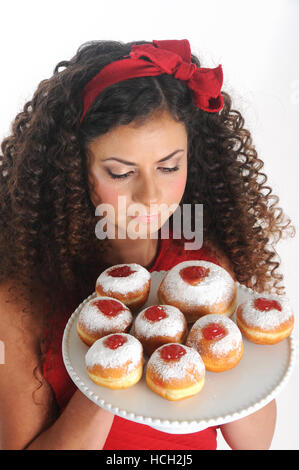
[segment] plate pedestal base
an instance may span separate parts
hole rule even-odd
[[[172,426],[173,427],[161,426],[149,426],[156,430],[162,432],[170,434],[188,434],[198,432],[203,430],[207,428],[206,427],[198,426],[191,427],[189,426],[185,428],[184,427],[176,428]]]

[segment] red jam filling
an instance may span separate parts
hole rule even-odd
[[[207,340],[213,340],[217,339],[218,340],[222,338],[226,335],[226,331],[224,327],[218,324],[214,323],[210,323],[210,324],[203,328],[202,331],[203,337]]]
[[[104,340],[104,345],[113,350],[114,350],[121,346],[126,342],[127,342],[127,338],[121,335],[117,334],[110,336]]]
[[[118,267],[111,269],[108,273],[110,276],[115,277],[126,277],[137,271],[132,270],[130,266],[125,265],[125,266]]]
[[[177,344],[172,344],[164,346],[160,351],[160,354],[163,359],[167,361],[173,360],[177,360],[181,357],[186,354],[186,349],[181,346]]]
[[[272,309],[276,309],[280,311],[282,310],[282,308],[280,304],[276,300],[272,300],[265,298],[256,298],[254,302],[254,307],[259,310],[262,311],[268,311]]]
[[[93,302],[93,305],[97,305],[95,306],[105,315],[111,317],[113,317],[119,314],[124,308],[120,303],[114,300],[103,299],[101,300],[97,300]]]
[[[210,270],[209,269],[202,266],[190,266],[180,270],[180,275],[184,281],[192,285],[196,285],[200,283],[204,278],[208,276]]]
[[[167,315],[164,308],[158,305],[150,307],[146,310],[145,315],[146,319],[147,319],[153,322],[159,321],[162,319],[167,317]]]

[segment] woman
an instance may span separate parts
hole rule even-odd
[[[114,416],[91,402],[72,384],[65,371],[61,356],[61,338],[67,319],[76,306],[94,290],[94,283],[100,272],[114,264],[136,262],[150,270],[169,269],[182,259],[208,259],[225,267],[235,279],[259,292],[272,291],[283,293],[282,281],[274,245],[291,225],[277,204],[279,200],[265,184],[267,180],[241,113],[233,109],[231,97],[220,89],[222,85],[222,68],[200,70],[200,60],[191,53],[188,40],[122,43],[114,41],[93,41],[82,45],[71,60],[58,63],[51,78],[41,81],[32,99],[14,119],[11,135],[3,140],[0,179],[0,244],[1,260],[0,323],[1,339],[5,345],[6,363],[0,369],[0,401],[1,447],[8,449],[216,449],[216,428],[210,428],[199,433],[180,436],[168,435]],[[220,426],[223,435],[232,449],[269,448],[275,427],[276,406],[273,402],[247,418]],[[203,248],[186,253],[180,240],[161,240],[161,226],[172,219],[175,208],[185,204],[203,204]],[[153,204],[165,204],[172,208],[168,216],[160,212],[156,228],[139,223],[141,238],[135,239],[131,236],[129,207],[137,202],[150,215]],[[104,238],[95,234],[95,210],[102,203],[115,209],[116,219],[107,219],[107,225],[129,235]],[[138,63],[154,72],[141,75],[136,72]],[[204,82],[206,90],[193,80],[195,71]],[[118,213],[120,195],[124,197],[126,209]],[[108,64],[113,64],[111,73],[106,72]],[[158,237],[149,236],[158,230]]]

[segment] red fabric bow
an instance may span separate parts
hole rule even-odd
[[[191,63],[191,51],[189,41],[185,39],[181,40],[164,40],[158,41],[154,40],[151,44],[133,45],[130,54],[122,59],[111,63],[104,67],[84,88],[82,93],[83,107],[83,112],[81,116],[80,124],[92,103],[103,89],[115,83],[132,78],[146,76],[154,76],[166,73],[172,75],[176,78],[186,83],[188,87],[192,90],[194,104],[205,111],[210,112],[216,112],[222,109],[223,105],[223,98],[221,94],[221,89],[223,82],[223,73],[221,64],[214,69],[197,67],[194,63]]]

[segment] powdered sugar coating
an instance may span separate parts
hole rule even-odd
[[[188,346],[192,347],[196,347],[196,343],[203,338],[202,329],[209,325],[210,323],[214,323],[218,324],[226,329],[227,333],[225,336],[217,340],[211,340],[209,344],[209,351],[217,356],[221,356],[226,354],[235,349],[240,350],[242,346],[242,335],[238,327],[234,322],[234,321],[224,315],[214,314],[209,314],[202,317],[195,322],[190,331],[189,337],[192,331],[192,336],[187,338],[187,342]]]
[[[152,307],[148,307],[141,311],[136,318],[134,324],[135,332],[137,335],[141,335],[146,338],[149,338],[153,336],[175,336],[180,333],[184,331],[186,325],[186,321],[184,316],[182,312],[177,308],[173,306],[167,305],[162,306],[165,311],[167,316],[158,321],[152,321],[148,320],[145,316],[146,311]]]
[[[94,342],[85,355],[85,364],[88,369],[92,369],[96,364],[106,368],[116,368],[121,366],[130,360],[127,370],[129,372],[133,370],[143,358],[143,349],[139,340],[130,334],[122,333],[116,333],[126,337],[127,341],[122,345],[115,349],[111,349],[104,344],[105,339],[115,334],[105,336]]]
[[[133,315],[126,305],[120,301],[111,297],[103,296],[98,296],[90,300],[83,306],[78,318],[78,322],[83,325],[86,330],[91,333],[95,333],[100,330],[110,332],[115,329],[119,331],[123,330],[132,323],[133,319]],[[118,314],[114,316],[110,316],[103,314],[97,305],[94,304],[99,300],[111,300],[120,304],[123,308]]]
[[[225,269],[211,262],[199,260],[189,260],[180,263],[173,267],[165,276],[163,282],[164,291],[168,301],[179,301],[190,307],[197,307],[199,304],[207,307],[215,303],[224,301],[233,297],[235,288],[235,284],[233,279]],[[210,270],[208,276],[203,278],[198,285],[192,285],[183,280],[179,273],[184,268],[189,267],[190,266],[201,266]]]
[[[151,275],[147,269],[140,265],[135,263],[129,264],[118,264],[108,268],[100,274],[101,275],[97,278],[96,285],[100,284],[103,290],[108,293],[108,291],[117,292],[121,294],[127,294],[130,292],[134,292],[137,290],[144,288],[145,284],[151,279]],[[109,271],[115,268],[119,268],[125,266],[129,266],[134,272],[128,276],[122,277],[115,277],[108,275]]]
[[[197,374],[201,376],[205,374],[205,366],[201,357],[198,352],[191,348],[184,345],[180,345],[185,349],[186,353],[178,360],[172,361],[164,360],[160,354],[160,350],[166,345],[163,345],[156,349],[149,359],[147,367],[151,367],[162,380],[167,382],[172,379],[182,379],[187,376],[192,382],[197,382],[198,379]],[[171,344],[177,345],[177,343],[168,343],[167,346]]]
[[[255,294],[246,301],[242,303],[242,316],[245,322],[250,326],[259,328],[263,330],[269,330],[274,329],[278,327],[282,324],[288,321],[293,315],[293,311],[288,298],[286,297],[282,297],[272,294]],[[262,297],[271,300],[276,300],[281,305],[282,309],[281,311],[275,308],[267,311],[263,311],[259,310],[254,307],[254,301],[258,298]]]

